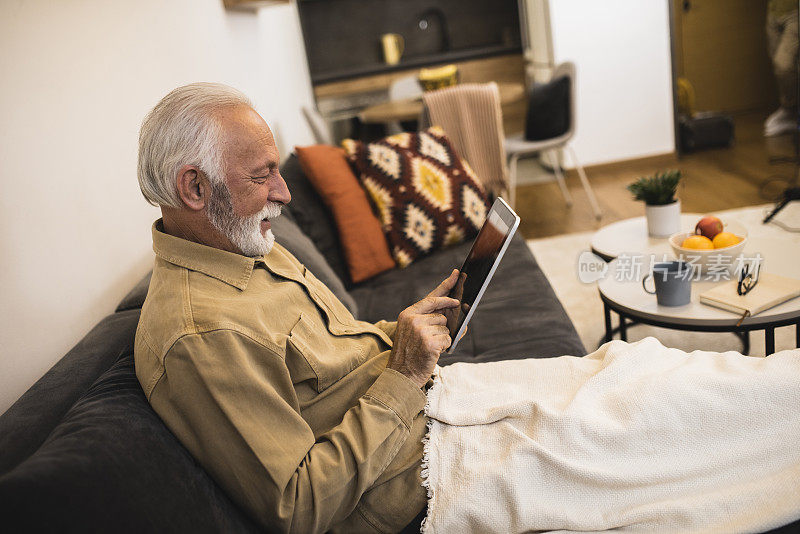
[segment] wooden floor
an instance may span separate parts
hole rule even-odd
[[[773,201],[786,184],[773,181],[778,178],[791,179],[795,171],[792,163],[770,163],[770,157],[790,157],[794,152],[792,135],[766,139],[761,133],[766,112],[735,117],[735,142],[732,148],[701,151],[678,158],[664,157],[648,161],[631,162],[587,168],[587,173],[603,212],[603,218],[599,222],[595,220],[586,195],[575,173],[571,172],[566,181],[574,200],[574,206],[567,208],[555,181],[544,183],[517,186],[516,210],[521,217],[520,232],[527,239],[592,230],[615,221],[644,214],[644,204],[633,200],[626,187],[638,177],[671,168],[681,169],[683,177],[678,193],[684,211],[704,213]]]

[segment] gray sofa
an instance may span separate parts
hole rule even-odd
[[[147,276],[122,300],[115,312],[103,319],[0,418],[0,514],[6,532],[252,532],[259,527],[229,499],[162,423],[145,399],[134,373],[133,340],[142,302],[146,296],[149,280]],[[439,252],[402,270],[390,271],[355,287],[348,282],[330,217],[292,156],[281,169],[294,196],[292,206],[273,224],[277,239],[322,279],[326,281],[359,318],[370,321],[395,318],[401,309],[423,296],[464,259],[470,243]],[[443,366],[458,361],[482,361],[585,353],[572,325],[522,238],[515,237],[456,354],[442,358]]]

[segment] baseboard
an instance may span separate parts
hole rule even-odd
[[[584,166],[585,172],[589,175],[594,172],[599,173],[610,173],[623,171],[636,170],[644,166],[648,167],[652,167],[654,171],[659,170],[663,167],[678,164],[678,159],[677,152],[672,152],[637,158],[616,161]],[[576,169],[568,169],[565,174],[567,178],[578,178],[578,174]]]

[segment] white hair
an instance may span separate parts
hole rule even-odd
[[[142,124],[139,137],[139,148],[137,172],[140,188],[146,200],[153,205],[180,208],[182,204],[177,193],[176,178],[178,170],[184,165],[194,165],[207,175],[212,183],[222,183],[224,164],[221,140],[221,127],[216,116],[218,110],[229,107],[244,106],[253,107],[251,101],[240,91],[222,84],[201,82],[178,87],[165,96],[147,115]]]

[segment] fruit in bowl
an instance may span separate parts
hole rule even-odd
[[[712,240],[713,248],[717,249],[726,248],[738,244],[742,239],[742,238],[730,232],[723,232],[725,231],[717,233]]]
[[[695,233],[703,236],[711,240],[713,240],[717,234],[723,232],[724,225],[720,219],[714,216],[705,216],[695,225]]]
[[[724,223],[715,217],[708,216],[700,220],[695,227],[694,231],[685,231],[674,234],[669,238],[670,245],[676,257],[689,262],[702,272],[708,264],[730,269],[735,266],[736,258],[741,254],[746,243],[748,234],[746,228],[734,221]],[[715,223],[715,219],[722,226],[722,230],[715,232],[719,228]],[[713,234],[711,238],[707,236]]]
[[[715,248],[712,240],[705,236],[701,235],[691,235],[682,240],[681,247],[689,249],[698,250],[706,250]]]
[[[743,238],[730,232],[720,232],[711,239],[702,235],[690,235],[681,242],[681,247],[696,250],[703,250],[720,249],[729,247],[738,244]]]

